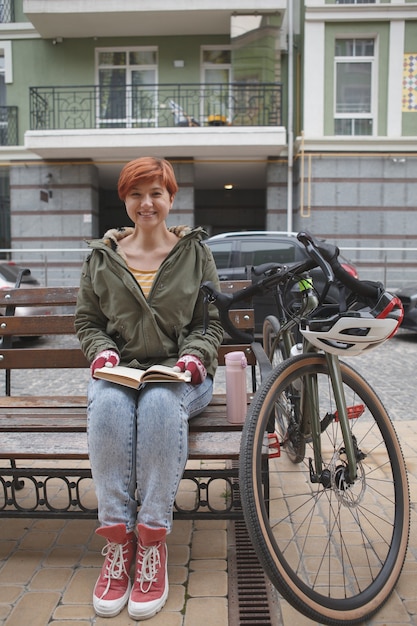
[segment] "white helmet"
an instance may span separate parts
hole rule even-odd
[[[399,298],[384,291],[374,308],[365,307],[359,310],[351,310],[341,313],[334,314],[326,318],[306,319],[301,322],[300,331],[307,340],[316,347],[326,352],[338,355],[344,355],[355,356],[382,343],[395,334],[403,318],[403,307]]]

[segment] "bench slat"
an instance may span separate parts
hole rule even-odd
[[[12,348],[0,350],[0,354],[2,358],[0,361],[0,369],[34,369],[57,368],[85,368],[89,366],[89,363],[79,348],[52,349],[50,348]]]
[[[75,396],[60,396],[6,396],[0,397],[0,411],[5,408],[10,409],[33,408],[52,408],[57,407],[61,408],[80,407],[86,407],[87,402],[87,398],[85,395]]]
[[[4,289],[0,291],[0,307],[12,306],[72,306],[76,303],[78,291],[78,287],[40,287],[28,288],[23,286],[19,288]]]
[[[73,429],[79,431],[85,431],[87,422],[85,406],[64,407],[46,406],[32,406],[22,407],[0,407],[0,432],[17,431],[40,431],[44,430],[50,432],[69,431]],[[225,397],[223,394],[223,403],[218,402],[209,406],[199,415],[189,420],[189,432],[207,432],[241,430],[243,425],[229,423],[226,418],[226,408]]]
[[[0,458],[5,459],[84,459],[88,458],[87,436],[85,432],[34,432],[26,433],[9,431],[2,433],[0,447]],[[237,431],[224,432],[190,433],[189,438],[189,459],[212,459],[216,460],[227,459],[237,459],[239,455],[241,433]]]
[[[19,336],[36,336],[66,334],[74,334],[74,316],[66,314],[59,315],[55,315],[8,316],[4,316],[0,319],[2,324],[1,331],[1,335],[6,336],[14,335]]]

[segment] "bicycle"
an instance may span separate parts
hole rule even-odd
[[[232,304],[267,290],[275,289],[283,293],[287,284],[306,280],[300,305],[293,310],[293,321],[299,322],[304,344],[304,354],[283,360],[259,387],[250,405],[242,433],[239,474],[242,507],[248,531],[259,560],[274,586],[296,609],[311,619],[330,625],[355,624],[365,621],[377,612],[390,596],[401,573],[408,545],[410,510],[407,472],[401,448],[389,415],[375,392],[361,375],[338,357],[358,354],[385,341],[398,328],[402,313],[401,303],[378,283],[360,281],[345,272],[337,260],[338,250],[334,245],[319,243],[306,233],[298,233],[309,254],[310,260],[284,266],[274,265],[267,268],[267,276],[256,284],[233,295],[218,294],[211,284],[201,285],[206,297],[218,307],[225,330],[238,340],[249,339],[240,331],[234,331],[227,312]],[[305,272],[318,264],[324,269],[329,284],[335,277],[350,290],[336,311],[319,302]],[[291,344],[292,326],[289,322],[283,337]]]

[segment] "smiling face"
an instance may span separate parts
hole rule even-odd
[[[125,203],[127,214],[136,226],[143,228],[153,228],[160,224],[165,222],[171,208],[173,200],[161,179],[158,178],[152,181],[139,183],[133,186],[128,192],[125,198]]]

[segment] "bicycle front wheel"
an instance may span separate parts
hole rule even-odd
[[[241,497],[246,522],[253,545],[266,572],[277,589],[295,608],[311,619],[330,625],[355,624],[368,619],[385,603],[397,582],[406,556],[409,528],[409,496],[407,474],[401,449],[392,423],[378,396],[359,374],[345,363],[341,363],[342,380],[350,417],[349,426],[357,446],[358,470],[356,481],[352,485],[343,479],[344,443],[336,409],[325,354],[312,354],[291,358],[276,369],[256,394],[250,408],[242,435],[240,470]],[[300,429],[306,445],[304,459],[298,463],[293,462],[290,446],[282,441],[280,458],[269,458],[266,435],[273,425],[274,433],[280,433],[280,425],[276,426],[277,410],[294,412],[291,399],[307,378],[313,376],[317,390],[318,411],[321,421],[321,452],[326,480],[317,480],[312,440],[303,416],[299,415]]]

